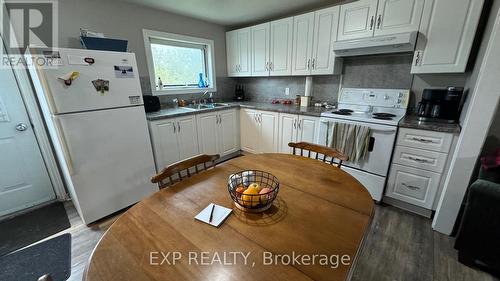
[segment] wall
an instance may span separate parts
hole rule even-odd
[[[205,38],[214,40],[215,50],[215,58],[217,81],[217,86],[221,85],[221,92],[225,91],[226,62],[225,39],[225,28],[222,26],[191,18],[132,4],[116,1],[82,0],[64,0],[58,1],[59,7],[59,47],[82,48],[79,39],[79,28],[87,28],[93,31],[103,32],[107,37],[125,39],[129,41],[129,51],[136,54],[138,69],[141,79],[143,94],[150,94],[149,75],[146,60],[142,29],[148,29]]]

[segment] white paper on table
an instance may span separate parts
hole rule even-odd
[[[232,211],[233,210],[228,208],[211,203],[208,206],[195,216],[195,219],[206,223],[211,225],[218,228],[231,213]],[[209,222],[211,210],[212,210],[212,205],[215,205],[213,213],[212,221],[210,222]]]

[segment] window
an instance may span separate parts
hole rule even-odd
[[[213,59],[213,41],[199,38],[153,31],[147,30],[143,30],[147,61],[149,70],[152,90],[155,95],[191,93],[201,93],[207,91],[216,91],[215,87]],[[206,86],[200,87],[200,73],[202,80]]]

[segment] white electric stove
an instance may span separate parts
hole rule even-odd
[[[408,105],[409,95],[409,90],[397,89],[370,89],[344,88],[339,95],[337,109],[321,113],[318,143],[326,145],[328,124],[331,122],[337,122],[364,125],[370,127],[371,133],[368,154],[363,160],[354,163],[349,161],[343,163],[342,168],[356,178],[365,186],[372,196],[375,201],[381,201],[386,180],[389,169],[391,157],[397,133],[397,126],[399,121],[404,117]]]

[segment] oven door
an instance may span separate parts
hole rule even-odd
[[[356,124],[370,127],[371,131],[370,144],[367,154],[364,159],[357,162],[356,163],[348,161],[343,163],[343,165],[353,168],[362,170],[367,172],[385,177],[387,176],[397,131],[397,127],[393,126],[343,120],[322,117],[320,120],[320,128],[317,142],[322,145],[326,145],[326,135],[328,126],[328,122],[338,122],[352,124]]]

